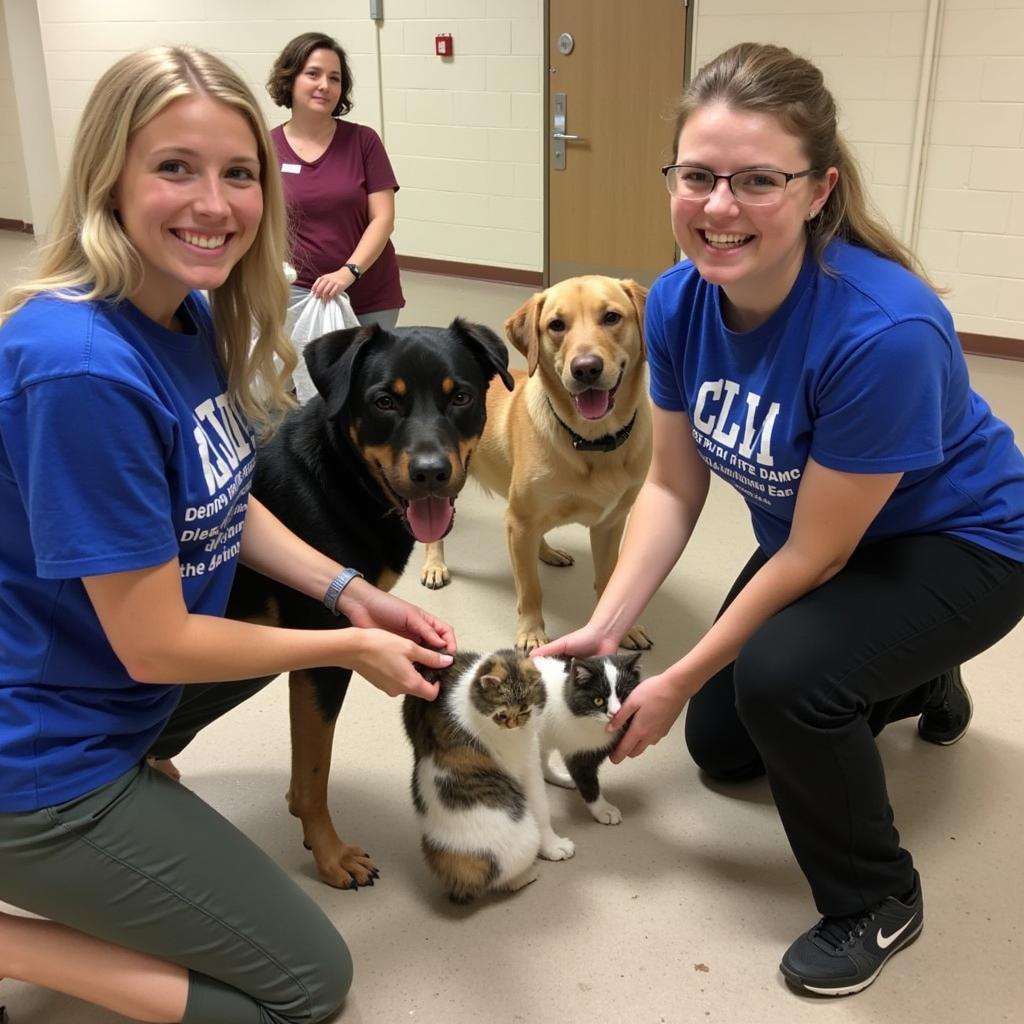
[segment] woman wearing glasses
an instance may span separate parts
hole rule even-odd
[[[869,211],[857,170],[836,128],[835,106],[817,68],[783,48],[742,43],[700,70],[683,97],[675,132],[676,160],[665,170],[675,237],[687,259],[656,280],[646,306],[655,434],[653,465],[632,514],[617,568],[588,625],[533,653],[611,652],[677,561],[692,534],[714,471],[741,493],[751,512],[757,548],[731,589],[715,623],[692,649],[634,691],[611,725],[630,724],[612,759],[637,756],[664,736],[687,704],[685,739],[695,762],[715,780],[739,781],[766,774],[784,827],[822,919],[793,942],[780,963],[785,978],[802,991],[843,996],[870,985],[890,955],[916,939],[924,922],[921,882],[895,828],[875,737],[887,723],[914,715],[922,739],[946,745],[961,738],[972,712],[958,666],[1004,636],[1024,616],[1024,460],[1009,430],[971,389],[953,321],[912,256]]]

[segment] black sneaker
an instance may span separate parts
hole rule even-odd
[[[888,958],[917,939],[923,925],[923,901],[919,879],[915,871],[914,891],[907,903],[890,896],[872,909],[861,914],[847,917],[826,917],[792,944],[782,959],[780,970],[789,982],[800,990],[819,995],[838,996],[855,994],[874,982]]]
[[[921,737],[929,742],[941,745],[949,745],[958,741],[967,731],[973,712],[973,702],[963,682],[959,665],[939,676],[942,684],[936,687],[936,696],[923,709],[918,721],[918,730]]]

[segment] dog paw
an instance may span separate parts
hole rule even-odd
[[[517,634],[515,642],[515,648],[518,653],[527,655],[536,648],[548,642],[548,638],[542,627],[522,630]]]
[[[449,584],[451,580],[450,573],[447,566],[443,563],[439,565],[425,565],[421,572],[420,580],[422,585],[433,590],[441,589]]]
[[[627,633],[620,642],[621,647],[628,650],[650,650],[653,646],[653,641],[643,626],[639,624],[635,624]]]
[[[321,880],[332,887],[348,890],[356,890],[361,887],[372,886],[379,875],[379,870],[365,851],[359,847],[341,844],[326,851],[313,849],[314,857]]]
[[[539,558],[546,564],[557,567],[567,567],[574,564],[574,558],[570,553],[564,550],[552,547],[545,539],[541,545]]]
[[[575,848],[573,840],[555,835],[542,843],[539,853],[543,859],[553,861],[567,860],[574,856]]]
[[[602,798],[600,798],[593,803],[588,805],[588,808],[595,821],[604,825],[617,825],[621,823],[622,819],[622,815],[618,808]]]

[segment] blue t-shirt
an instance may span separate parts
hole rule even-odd
[[[931,290],[912,273],[862,247],[835,240],[824,255],[833,274],[824,273],[808,252],[794,286],[778,311],[752,332],[734,333],[722,321],[720,288],[703,280],[689,261],[674,266],[656,280],[647,299],[646,322],[653,402],[662,409],[687,412],[698,451],[709,467],[743,495],[751,512],[756,540],[768,555],[778,551],[789,535],[800,479],[808,457],[828,468],[851,473],[904,473],[899,486],[867,530],[865,542],[905,534],[950,533],[1014,559],[1024,561],[1024,459],[1008,426],[993,415],[986,402],[970,388],[966,364],[949,312]]]
[[[254,458],[251,430],[227,393],[206,301],[194,292],[178,311],[185,333],[175,333],[150,320],[128,302],[75,302],[37,295],[0,327],[0,812],[34,810],[79,796],[112,780],[139,761],[163,727],[179,699],[180,686],[141,684],[130,678],[107,641],[80,577],[140,569],[178,558],[185,603],[191,612],[222,615],[236,566]]]

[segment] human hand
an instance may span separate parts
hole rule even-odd
[[[423,647],[409,639],[383,629],[371,628],[360,628],[341,631],[350,646],[345,664],[390,697],[409,695],[433,701],[439,693],[439,684],[427,682],[417,670],[416,665],[429,669],[443,669],[452,663],[452,655]]]
[[[663,673],[643,680],[630,694],[609,723],[608,731],[617,731],[624,726],[628,726],[610,758],[617,765],[627,757],[637,757],[649,747],[657,744],[670,730],[691,695],[691,691],[680,683],[678,679]]]
[[[310,289],[311,294],[320,299],[326,301],[331,300],[344,291],[355,281],[355,277],[347,267],[343,267],[335,272],[317,277]]]
[[[443,650],[454,653],[457,649],[454,631],[450,625],[426,612],[413,604],[379,589],[366,581],[358,578],[351,581],[342,594],[338,602],[338,608],[353,625],[361,627],[377,627],[437,650]]]
[[[618,649],[617,639],[608,636],[595,626],[589,624],[532,650],[529,656],[577,656],[584,657],[594,655],[614,654]]]

